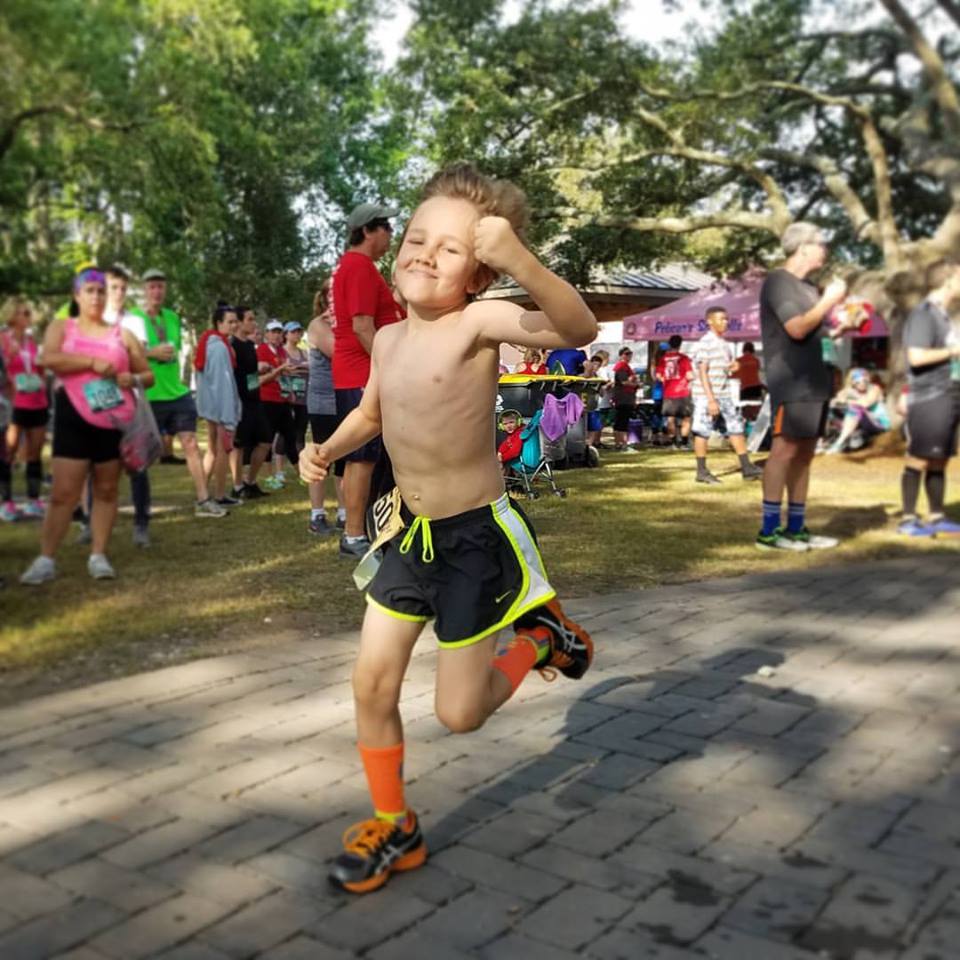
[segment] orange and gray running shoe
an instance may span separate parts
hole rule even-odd
[[[542,664],[538,664],[538,669],[554,667],[570,679],[580,679],[591,665],[594,653],[593,641],[585,629],[565,615],[558,600],[553,599],[529,612],[515,622],[514,627],[519,630],[529,630],[539,627],[546,627],[550,633],[550,655]]]
[[[336,887],[354,893],[368,893],[378,889],[386,883],[391,873],[411,870],[423,865],[427,858],[427,849],[415,814],[411,811],[408,815],[408,823],[406,827],[379,818],[375,818],[358,823],[349,828],[343,835],[344,851],[334,861],[329,874],[329,880]]]

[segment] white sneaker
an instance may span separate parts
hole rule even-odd
[[[773,550],[783,550],[797,552],[806,552],[811,549],[807,542],[790,537],[781,528],[769,535],[758,534],[755,544],[758,549]]]
[[[195,516],[200,517],[223,517],[227,515],[229,511],[224,507],[219,504],[213,498],[209,497],[203,501],[198,501],[195,505]]]
[[[105,555],[101,554],[91,554],[88,560],[87,567],[89,575],[95,580],[110,579],[116,579],[116,572]]]
[[[56,575],[56,569],[54,559],[41,555],[36,558],[25,572],[20,576],[20,583],[26,585],[39,585],[43,583],[54,579]]]
[[[792,534],[784,531],[784,535],[795,542],[806,544],[808,548],[814,550],[831,549],[837,547],[840,542],[838,538],[824,535],[812,535],[805,526],[800,532]]]

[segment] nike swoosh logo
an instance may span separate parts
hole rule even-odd
[[[501,603],[504,599],[515,591],[512,589],[507,591],[499,596],[495,597],[495,603],[497,604]]]

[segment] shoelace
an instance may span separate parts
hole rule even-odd
[[[396,828],[392,822],[378,818],[372,818],[349,827],[343,834],[343,844],[346,852],[367,855],[375,853],[389,838]]]

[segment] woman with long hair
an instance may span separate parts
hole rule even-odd
[[[240,499],[227,495],[227,478],[230,452],[233,448],[234,435],[241,418],[242,408],[234,372],[238,360],[229,338],[236,334],[239,322],[235,308],[220,301],[213,312],[211,328],[203,333],[198,343],[194,363],[197,374],[197,414],[206,420],[208,429],[208,441],[203,463],[206,477],[213,482],[212,496],[221,507],[240,504]]]
[[[43,342],[43,365],[58,377],[61,385],[54,396],[53,485],[41,535],[41,553],[20,578],[22,584],[37,585],[56,577],[54,557],[71,523],[72,513],[81,497],[85,481],[92,468],[91,550],[87,570],[94,579],[113,579],[117,574],[105,555],[118,507],[118,481],[121,469],[120,448],[123,427],[133,419],[135,407],[134,387],[147,388],[155,380],[139,341],[126,329],[105,322],[106,282],[104,274],[94,267],[76,274],[73,289],[77,315],[56,319],[47,330]]]
[[[0,521],[11,521],[21,518],[43,518],[45,506],[41,498],[42,470],[42,453],[49,416],[47,390],[43,366],[39,361],[39,351],[31,327],[33,314],[30,304],[23,298],[14,298],[5,306],[6,323],[0,334],[0,351],[12,389],[12,418],[6,433],[7,457],[0,457]],[[19,511],[13,502],[11,468],[22,442],[25,448],[27,501]]]

